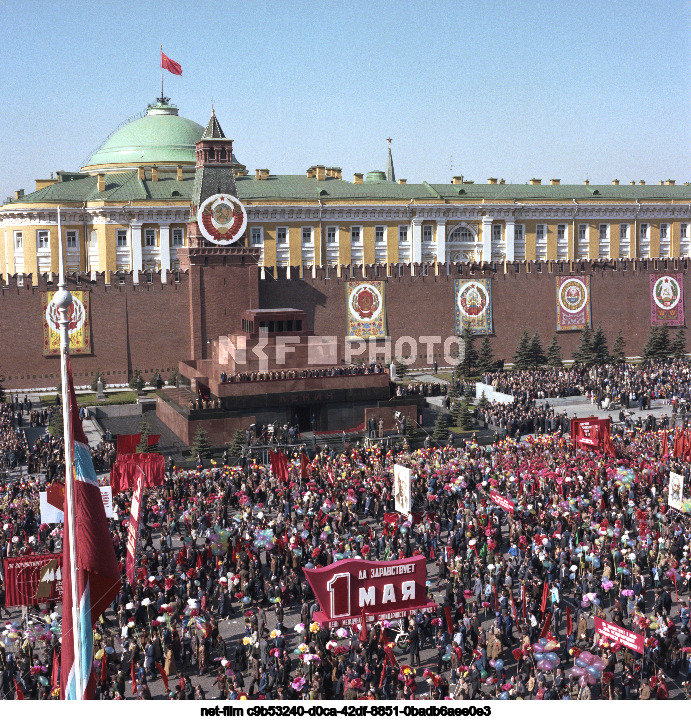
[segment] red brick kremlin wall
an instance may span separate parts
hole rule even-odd
[[[165,285],[156,274],[153,282],[134,285],[129,274],[122,285],[115,275],[107,286],[103,274],[79,287],[90,292],[90,315],[93,356],[74,356],[73,367],[76,385],[88,385],[97,369],[104,371],[106,383],[125,383],[134,369],[141,370],[147,379],[159,368],[165,380],[178,361],[191,358],[192,341],[190,319],[203,311],[203,328],[196,329],[196,350],[206,346],[204,339],[231,332],[239,326],[239,315],[248,303],[256,307],[293,307],[305,310],[315,333],[343,338],[346,332],[345,281],[350,278],[350,268],[343,268],[340,279],[334,269],[316,268],[314,279],[310,268],[299,279],[299,269],[291,268],[291,279],[286,278],[286,269],[280,269],[276,280],[268,276],[259,282],[258,300],[247,290],[249,269],[232,266],[207,269],[201,288],[194,273],[181,273],[177,283],[171,273]],[[472,274],[468,266],[441,267],[437,276],[430,267],[426,276],[420,267],[403,267],[399,278],[397,265],[392,267],[393,276],[387,277],[387,266],[365,268],[365,278],[386,281],[387,325],[394,344],[401,336],[439,336],[444,339],[454,334],[453,278],[492,277],[494,333],[491,339],[495,357],[511,361],[520,332],[538,330],[546,348],[556,328],[555,275],[591,274],[592,317],[594,327],[601,322],[611,346],[620,328],[625,338],[627,355],[639,355],[650,331],[650,272],[683,272],[687,312],[691,312],[691,273],[687,272],[687,260],[650,261],[609,262],[608,268],[597,262],[563,262],[526,263],[486,266]],[[59,375],[59,358],[43,356],[41,290],[57,288],[43,277],[32,287],[28,276],[21,288],[12,277],[2,280],[0,291],[0,369],[6,388],[56,387]],[[579,332],[559,333],[564,358],[571,358],[579,340]],[[427,366],[424,347],[419,345],[417,365]],[[433,351],[442,366],[443,347],[438,344]],[[362,279],[362,268],[354,268],[352,279]],[[76,289],[73,279],[68,286]]]

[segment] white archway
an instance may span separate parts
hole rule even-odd
[[[481,253],[481,247],[479,243],[477,230],[472,226],[467,223],[462,222],[451,229],[446,242],[446,255],[445,262],[455,263],[464,262],[472,262],[480,259]]]

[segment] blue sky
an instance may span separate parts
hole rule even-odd
[[[58,169],[76,170],[118,124],[145,108],[160,92],[159,46],[183,66],[183,77],[165,76],[165,90],[183,115],[205,125],[213,102],[226,135],[234,139],[236,155],[251,170],[263,166],[278,174],[301,173],[314,163],[341,166],[345,176],[386,167],[386,137],[391,135],[397,176],[412,182],[449,182],[453,173],[482,183],[491,176],[522,184],[533,177],[579,183],[666,179],[691,181],[691,5],[685,1],[515,2],[469,0],[453,2],[265,2],[146,0],[140,3],[30,0],[21,4],[0,0],[0,65],[2,72],[0,198]]]

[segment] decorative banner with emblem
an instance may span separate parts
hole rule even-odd
[[[373,339],[386,337],[385,282],[381,281],[364,282],[360,281],[347,281],[346,286],[347,320],[347,338]]]
[[[465,326],[469,326],[471,333],[475,335],[488,335],[493,333],[493,324],[491,290],[491,279],[487,278],[471,280],[454,279],[455,317],[455,332],[457,336],[461,335]]]
[[[69,338],[71,355],[82,355],[91,353],[91,341],[89,317],[89,292],[83,291],[71,291],[72,299],[68,314],[69,318]],[[41,292],[43,319],[43,352],[45,356],[60,355],[60,338],[59,315],[58,309],[53,300],[56,291]]]
[[[651,307],[651,326],[684,326],[683,289],[683,276],[680,272],[672,275],[650,275]]]
[[[244,207],[238,199],[228,194],[219,194],[208,197],[200,206],[197,216],[198,225],[203,236],[211,242],[217,245],[229,245],[242,237],[247,225],[247,215]]]
[[[37,603],[48,602],[59,602],[62,597],[62,553],[56,554],[41,554],[8,558],[4,559],[4,569],[6,589],[5,607],[26,606],[32,606]]]
[[[564,331],[581,330],[592,327],[590,288],[590,276],[556,276],[556,305],[557,309],[556,324],[556,331]]]

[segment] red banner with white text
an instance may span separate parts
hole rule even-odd
[[[589,418],[575,418],[571,420],[571,438],[575,447],[586,450],[597,450],[610,455],[615,455],[615,451],[611,439],[610,430],[612,421],[608,418],[587,417]]]
[[[31,606],[37,603],[60,601],[62,594],[62,553],[58,554],[45,554],[7,558],[4,561],[4,570],[6,590],[5,595],[5,607],[22,606]]]
[[[314,620],[330,627],[350,624],[359,620],[364,612],[368,621],[403,617],[419,609],[437,607],[426,596],[426,560],[422,555],[394,561],[377,562],[358,559],[343,560],[323,568],[305,569],[305,574],[322,610],[314,614]]]
[[[492,490],[490,493],[490,498],[493,503],[501,508],[507,512],[513,513],[515,509],[514,503],[509,499],[497,493],[496,491]]]
[[[134,582],[134,572],[135,568],[139,537],[139,526],[141,517],[142,501],[145,478],[143,471],[140,468],[132,498],[128,530],[126,549],[126,575],[131,586]]]
[[[639,653],[644,654],[644,636],[610,622],[604,620],[596,616],[594,619],[595,632],[615,642],[619,642],[623,646]]]

